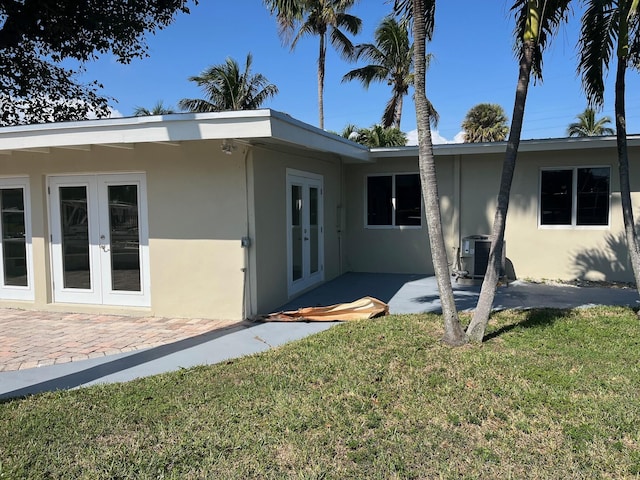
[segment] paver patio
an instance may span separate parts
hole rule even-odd
[[[142,349],[171,343],[215,330],[227,328],[241,322],[226,320],[194,319],[126,316],[47,312],[0,308],[0,372],[13,371],[83,360]]]

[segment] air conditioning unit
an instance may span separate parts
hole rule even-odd
[[[487,270],[491,243],[491,237],[488,235],[474,235],[462,238],[459,259],[459,269],[456,273],[457,279],[463,279],[482,280]],[[505,268],[505,256],[506,246],[502,252],[500,277],[504,276]]]

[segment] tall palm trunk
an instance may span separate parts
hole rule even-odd
[[[325,63],[326,57],[326,33],[323,32],[319,34],[320,40],[318,63],[318,100],[319,122],[319,128],[324,130],[324,103],[323,99],[324,95]]]
[[[617,68],[615,90],[615,104],[617,151],[618,155],[621,201],[626,240],[637,289],[640,293],[640,252],[638,246],[638,238],[635,225],[631,198],[630,181],[630,176],[627,145],[625,95],[625,85],[626,63],[624,59],[619,58]]]
[[[395,110],[393,126],[398,129],[400,129],[402,113],[403,105],[403,94],[399,94],[398,97]]]
[[[482,342],[492,308],[499,276],[504,247],[504,238],[511,186],[516,163],[522,128],[535,46],[533,41],[528,41],[523,44],[524,51],[520,61],[519,74],[514,104],[511,127],[504,159],[496,211],[492,231],[490,252],[486,273],[483,281],[479,298],[472,320],[467,329],[467,335],[472,342]]]
[[[425,37],[424,0],[413,0],[415,52],[415,100],[419,146],[419,167],[422,190],[425,206],[428,231],[433,263],[441,301],[444,326],[443,342],[452,345],[461,345],[467,342],[466,336],[460,324],[455,304],[442,227],[435,165],[430,128],[430,113],[426,93],[426,64],[425,59],[426,41]]]

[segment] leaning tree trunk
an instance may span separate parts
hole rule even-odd
[[[640,293],[640,252],[638,246],[638,239],[635,225],[631,198],[629,165],[628,156],[626,133],[625,90],[625,82],[626,64],[624,59],[619,59],[617,69],[615,89],[615,106],[617,149],[618,157],[621,200],[626,239],[630,259],[637,288]]]
[[[319,36],[320,38],[320,42],[318,62],[318,100],[319,122],[319,128],[324,130],[324,103],[323,99],[324,95],[325,63],[326,59],[326,41],[325,34],[321,33]]]
[[[504,238],[511,186],[516,163],[520,140],[535,45],[532,41],[528,41],[523,44],[523,54],[520,61],[519,74],[515,98],[510,132],[504,159],[496,211],[492,230],[490,250],[488,264],[477,305],[471,322],[466,331],[469,340],[473,342],[482,342],[492,308],[500,272],[504,247]]]
[[[401,92],[399,95],[398,93],[398,98],[396,104],[396,108],[394,113],[394,117],[393,126],[399,130],[400,130],[403,105],[403,96],[404,96]]]
[[[424,0],[413,0],[415,55],[415,101],[418,133],[419,151],[419,169],[426,214],[427,224],[433,264],[441,301],[444,326],[443,342],[455,346],[464,344],[467,340],[459,320],[455,304],[442,227],[434,157],[430,129],[430,116],[426,94],[426,69],[425,58],[426,42],[425,35]]]

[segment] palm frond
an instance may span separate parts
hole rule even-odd
[[[515,0],[511,10],[515,18],[514,36],[516,40],[514,46],[516,55],[520,61],[524,55],[523,42],[528,41],[534,42],[534,55],[532,69],[532,73],[536,79],[542,80],[542,67],[543,53],[561,25],[567,22],[572,12],[571,5],[571,0]]]
[[[366,66],[352,70],[343,76],[342,81],[343,83],[348,81],[359,80],[365,88],[369,87],[371,82],[380,82],[387,79],[389,72],[387,68],[379,65],[368,65]]]
[[[578,70],[582,78],[582,86],[590,106],[600,107],[604,102],[604,81],[605,75],[615,51],[619,18],[616,10],[611,0],[605,1],[590,2],[583,15],[579,42],[580,48],[580,54],[578,66]]]

